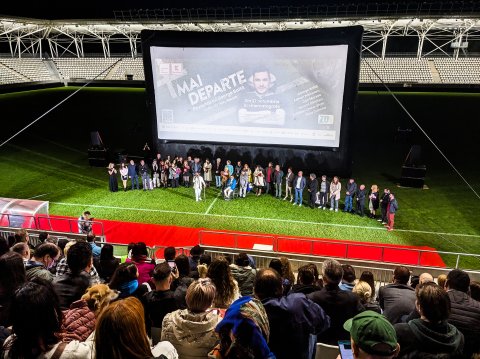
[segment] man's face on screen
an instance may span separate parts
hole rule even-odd
[[[270,85],[270,76],[269,72],[265,71],[263,72],[256,72],[253,76],[253,82],[255,90],[257,93],[262,94],[266,93],[269,89]]]

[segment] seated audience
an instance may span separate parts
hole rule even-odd
[[[5,238],[1,237],[0,238],[0,256],[4,255],[5,253],[9,252],[11,246],[12,248],[13,246],[14,245],[10,246],[8,242]]]
[[[155,290],[149,292],[144,295],[141,300],[144,307],[147,332],[150,333],[151,328],[154,327],[161,328],[163,319],[165,315],[178,309],[177,303],[174,296],[174,292],[170,288],[172,282],[174,278],[171,267],[168,262],[164,262],[157,265],[156,266],[153,273],[153,279],[155,286]]]
[[[68,343],[62,341],[57,335],[61,330],[62,316],[59,300],[50,282],[35,278],[33,281],[25,283],[16,291],[12,301],[11,309],[12,327],[13,335],[7,338],[3,347],[2,358],[7,359],[27,358],[46,359],[54,358],[54,353],[59,352],[58,359],[84,359],[91,358],[93,345],[93,334],[88,338],[86,342],[72,341]]]
[[[15,239],[15,243],[13,244],[24,242],[22,243],[27,243],[31,247],[29,235],[26,229],[20,229],[16,231],[14,235]]]
[[[101,249],[101,253],[98,258],[94,258],[94,264],[96,268],[101,279],[106,283],[110,282],[112,276],[115,271],[120,264],[120,260],[114,257],[114,247],[110,244],[104,244]]]
[[[434,282],[434,280],[433,276],[429,273],[422,273],[419,277],[419,284],[421,284],[429,282]]]
[[[401,347],[397,342],[396,332],[391,323],[381,314],[371,311],[365,311],[345,322],[344,329],[350,332],[353,358],[356,359],[389,359],[397,357]]]
[[[43,243],[36,247],[33,255],[31,259],[25,265],[27,280],[31,280],[34,278],[39,278],[52,282],[55,276],[48,270],[56,264],[55,263],[58,258],[60,253],[59,249],[56,245],[49,243]]]
[[[382,310],[377,302],[372,302],[372,290],[370,286],[367,282],[359,281],[351,291],[358,296],[360,300],[360,302],[366,310],[370,310],[382,314]]]
[[[215,310],[209,310],[212,306],[215,295],[215,287],[209,278],[194,281],[188,288],[186,296],[187,309],[182,309],[166,314],[163,320],[161,338],[165,341],[171,342],[178,352],[180,358],[184,359],[197,358],[206,358],[209,352],[215,345],[218,339],[215,332],[215,328],[221,319]]]
[[[58,277],[62,275],[70,272],[67,261],[67,256],[69,249],[78,241],[69,241],[65,246],[63,251],[64,257],[58,261],[58,262],[55,268],[55,276]],[[101,283],[100,277],[99,277],[98,273],[93,265],[92,265],[89,272],[90,278],[90,284],[92,285]]]
[[[470,294],[473,300],[480,301],[480,282],[478,281],[471,281],[470,284]]]
[[[133,297],[131,297],[114,302],[105,309],[98,318],[95,333],[95,349],[96,359],[154,358],[163,359],[172,359],[179,357],[174,347],[169,342],[160,342],[155,347],[151,348],[145,329],[144,313],[142,305],[138,299]]]
[[[172,281],[171,286],[171,290],[173,290],[178,309],[186,309],[187,306],[185,298],[187,290],[189,286],[194,280],[190,275],[191,273],[190,268],[189,259],[186,255],[182,254],[175,258],[175,262],[177,271],[177,277]]]
[[[73,302],[80,299],[90,285],[90,277],[89,273],[93,264],[93,258],[90,245],[85,242],[78,242],[73,244],[68,251],[67,263],[69,268],[69,271],[59,277],[55,277],[53,284],[60,301],[60,307],[63,309],[68,309]]]
[[[145,243],[141,242],[137,242],[131,251],[131,261],[137,266],[138,272],[138,280],[139,284],[148,283],[151,279],[151,274],[155,267],[155,261],[148,257],[148,251]]]
[[[432,356],[446,358],[461,358],[464,344],[464,338],[461,332],[454,326],[447,322],[450,314],[450,301],[446,292],[436,284],[432,282],[425,282],[419,284],[416,289],[416,304],[417,310],[420,314],[420,318],[411,320],[407,323],[399,323],[395,325],[395,328],[400,346],[400,358],[424,358],[428,356]]]
[[[22,242],[20,243],[18,243],[13,246],[12,245],[11,251],[20,254],[22,257],[25,265],[28,261],[29,261],[31,256],[31,252],[29,247],[26,243]],[[0,254],[0,255],[4,255],[2,254]]]
[[[338,345],[338,340],[349,340],[349,334],[343,327],[344,322],[353,317],[364,309],[357,296],[351,292],[340,290],[339,285],[343,276],[343,270],[341,264],[337,261],[332,259],[328,259],[323,262],[322,269],[322,274],[324,286],[321,290],[312,293],[306,296],[320,306],[330,318],[330,327],[318,336],[318,342],[333,345]]]
[[[393,283],[384,286],[379,289],[378,297],[380,306],[383,309],[385,317],[393,324],[400,322],[403,316],[408,315],[415,309],[415,290],[410,286],[407,285],[410,278],[410,271],[405,266],[397,266],[394,271]]]
[[[363,271],[359,279],[359,281],[362,281],[367,283],[370,285],[371,289],[372,292],[371,297],[372,302],[376,301],[376,288],[374,276],[372,272],[368,271]]]
[[[204,249],[199,245],[195,245],[195,246],[191,248],[189,257],[190,271],[194,272],[197,270],[197,266],[199,262],[200,256],[204,253]]]
[[[61,332],[57,335],[65,342],[69,342],[73,340],[85,341],[95,329],[96,319],[101,313],[110,303],[112,301],[118,299],[118,292],[110,289],[106,284],[98,284],[88,288],[86,293],[82,296],[80,300],[74,302],[67,311],[63,312],[63,318]]]
[[[275,355],[270,350],[268,343],[270,332],[268,317],[262,304],[260,301],[249,296],[245,296],[233,302],[227,310],[223,319],[217,326],[215,330],[219,337],[219,343],[209,354],[209,358],[224,359],[274,359]]]
[[[342,265],[343,273],[341,284],[339,285],[340,289],[344,290],[351,291],[355,285],[356,276],[354,268],[350,265]]]
[[[22,258],[18,253],[8,252],[0,257],[0,326],[8,327],[11,325],[10,314],[10,307],[12,299],[16,290],[27,281],[25,269]]]
[[[316,282],[315,278],[315,274],[313,268],[310,264],[309,264],[298,267],[297,284],[293,285],[289,293],[302,293],[306,295],[322,289],[318,286],[314,283]]]
[[[312,358],[316,341],[316,336],[327,329],[330,324],[330,320],[321,307],[310,300],[302,293],[292,293],[286,296],[283,296],[282,280],[279,274],[273,269],[262,269],[256,274],[254,291],[256,297],[262,301],[268,316],[270,328],[270,335],[269,346],[271,350],[275,355],[277,359],[297,358],[306,359]]]
[[[284,267],[281,260],[279,258],[275,258],[271,260],[269,264],[269,268],[274,269],[282,277],[283,293],[285,295],[289,292],[291,288],[294,283],[294,279],[293,272],[291,277],[288,273],[288,269],[286,272],[287,272],[287,276],[284,275]],[[292,277],[293,275],[293,280],[292,282]]]
[[[445,288],[445,284],[447,279],[447,275],[443,274],[441,274],[437,277],[437,281],[438,285],[442,288]]]
[[[474,353],[480,353],[480,302],[473,299],[468,295],[470,280],[469,275],[465,272],[459,269],[455,269],[448,273],[445,286],[451,303],[451,313],[448,321],[463,333],[465,339],[464,356],[469,358]]]
[[[96,258],[100,257],[101,251],[101,247],[98,246],[95,242],[96,238],[94,234],[93,233],[89,233],[86,237],[87,242],[90,244],[92,251],[93,257]]]
[[[250,267],[250,262],[248,257],[246,253],[239,253],[235,260],[235,264],[231,264],[230,267],[233,277],[237,281],[241,295],[244,296],[253,294],[253,288],[256,270]]]
[[[46,240],[50,238],[50,236],[48,232],[42,232],[38,234],[38,239],[40,243],[44,243]]]
[[[208,269],[208,267],[211,263],[212,260],[210,255],[205,253],[200,256],[200,258],[199,263],[197,267],[198,277],[201,278],[206,278]]]
[[[175,263],[176,251],[175,247],[169,246],[171,247],[166,247],[164,250],[164,260],[169,264],[171,268],[173,268],[175,267]]]
[[[147,286],[144,284],[139,285],[138,276],[138,270],[134,262],[127,262],[119,265],[112,276],[109,286],[112,289],[119,291],[119,298],[122,299],[132,296],[138,298],[136,299],[141,299],[143,295],[149,291]]]
[[[234,279],[231,272],[228,261],[223,257],[217,257],[212,262],[208,268],[207,277],[211,279],[215,286],[216,292],[214,303],[214,307],[223,309],[228,308],[231,303],[240,297],[240,294],[237,282]]]

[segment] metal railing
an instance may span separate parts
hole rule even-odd
[[[199,234],[199,244],[204,246],[221,247],[229,247],[237,249],[255,249],[254,244],[261,245],[268,251],[304,255],[333,257],[342,259],[357,260],[390,264],[401,264],[437,268],[442,268],[446,259],[451,263],[455,262],[455,265],[449,265],[453,268],[466,267],[461,265],[461,261],[472,258],[480,264],[480,255],[467,253],[440,251],[424,249],[395,247],[376,244],[340,241],[299,238],[292,238],[283,236],[239,233],[222,231],[202,230]],[[431,264],[433,259],[442,261],[436,265]]]
[[[78,219],[64,218],[50,217],[46,215],[32,215],[22,214],[0,213],[0,226],[5,227],[20,228],[40,230],[78,234]],[[95,234],[99,236],[104,236],[104,230],[103,223],[99,221],[91,221],[92,225],[92,229]]]

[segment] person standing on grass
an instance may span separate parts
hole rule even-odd
[[[117,170],[115,168],[113,163],[109,163],[108,168],[107,166],[107,171],[109,175],[109,188],[110,192],[117,192],[118,190]]]
[[[318,180],[316,179],[316,175],[313,173],[311,173],[310,176],[310,181],[308,191],[310,196],[309,201],[310,208],[314,209],[318,190]]]
[[[339,178],[335,175],[330,185],[330,194],[331,202],[330,211],[336,210],[334,211],[338,213],[338,208],[341,192],[341,183],[339,182]]]
[[[299,171],[297,176],[294,181],[295,191],[295,199],[293,204],[294,206],[298,204],[301,208],[302,205],[303,199],[303,191],[306,186],[306,180],[303,176],[303,172]]]
[[[119,170],[121,177],[122,183],[124,190],[125,191],[126,191],[128,176],[128,169],[125,164],[125,163],[122,162]]]
[[[294,177],[295,177],[293,171],[292,167],[289,167],[287,171],[285,187],[286,195],[283,200],[287,200],[287,199],[290,195],[290,202],[293,202],[293,193],[292,193]]]
[[[273,163],[269,161],[265,176],[266,182],[266,187],[265,192],[267,195],[270,191],[271,184],[273,181],[274,170]]]
[[[206,187],[210,187],[210,183],[212,180],[212,164],[211,164],[209,159],[207,158],[203,166],[204,178],[205,184],[206,182]]]
[[[375,219],[376,214],[376,210],[378,209],[380,201],[379,194],[379,190],[377,185],[373,184],[371,187],[370,192],[368,197],[369,199],[369,209],[370,213],[369,217]]]
[[[193,186],[195,193],[195,197],[197,202],[202,200],[201,196],[202,192],[202,189],[204,189],[206,185],[204,180],[203,177],[201,177],[199,172],[198,172],[194,174],[193,181]]]
[[[190,170],[191,168],[188,160],[185,160],[183,163],[183,181],[184,187],[188,188],[189,187],[190,177]]]
[[[139,169],[139,173],[142,179],[142,183],[143,189],[145,192],[149,187],[149,170],[148,166],[143,159],[142,161],[141,159]]]
[[[158,187],[159,189],[160,185],[160,173],[159,162],[158,164],[156,158],[152,163],[152,172],[153,186],[154,188]]]
[[[284,172],[280,169],[280,165],[277,164],[275,167],[275,170],[273,174],[273,181],[275,189],[275,197],[279,199],[281,199],[282,194],[282,190],[281,185],[282,187],[282,181],[284,174]]]
[[[245,163],[243,168],[240,173],[240,179],[239,177],[240,185],[240,192],[239,196],[242,198],[246,198],[247,189],[249,182],[250,177],[251,175],[251,171],[248,165],[248,164]]]
[[[213,168],[215,176],[215,180],[216,188],[220,188],[222,186],[221,177],[221,172],[223,168],[222,164],[221,163],[221,158],[217,158],[215,164],[214,162]]]
[[[362,217],[364,216],[364,210],[366,194],[365,191],[365,185],[361,184],[358,191],[356,201],[356,209],[358,214]]]
[[[356,184],[354,179],[350,178],[348,184],[347,182],[346,191],[345,204],[344,208],[344,212],[352,212],[353,214],[353,199],[355,196],[357,192],[357,184]]]
[[[377,221],[381,221],[383,225],[387,224],[388,218],[387,213],[387,209],[389,201],[390,190],[387,188],[385,188],[381,200],[380,198],[381,214],[382,218],[377,220]]]
[[[263,187],[265,186],[265,181],[263,168],[259,165],[257,165],[255,170],[253,174],[254,178],[254,185],[256,189],[256,195],[259,196],[261,195]]]
[[[387,208],[388,220],[387,229],[388,231],[392,231],[394,226],[394,221],[395,215],[398,209],[398,203],[393,193],[390,193],[389,198],[389,202]]]
[[[319,185],[319,207],[317,208],[325,210],[326,208],[327,203],[328,199],[328,194],[330,187],[330,182],[327,181],[327,179],[326,175],[322,175],[320,184]]]
[[[128,176],[131,180],[131,189],[133,190],[135,184],[135,186],[138,191],[139,187],[139,182],[138,178],[137,169],[134,160],[130,160],[130,162],[128,166]]]

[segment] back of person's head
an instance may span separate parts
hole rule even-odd
[[[192,312],[197,313],[205,312],[209,308],[211,307],[216,295],[216,290],[215,286],[212,281],[208,278],[201,278],[190,284],[187,290],[185,299],[186,299],[187,308]]]
[[[77,242],[69,248],[68,252],[67,261],[68,266],[72,274],[78,274],[82,271],[86,269],[92,264],[92,250],[90,245],[86,242]]]
[[[20,286],[26,282],[26,273],[24,264],[22,256],[17,253],[13,252],[8,252],[0,257],[0,291],[2,292],[2,296],[7,297],[14,294],[12,293]]]
[[[331,284],[337,284],[337,285],[341,282],[343,275],[343,269],[341,264],[337,261],[333,259],[327,259],[323,262],[322,267],[322,276],[324,280],[324,282],[327,282]]]
[[[143,242],[138,242],[137,244],[136,242],[131,251],[131,256],[133,261],[141,260],[148,256],[148,252],[146,244]]]
[[[70,241],[66,238],[59,238],[57,241],[57,246],[61,249],[62,253],[63,254],[64,254],[64,250],[68,242]]]
[[[368,283],[370,286],[372,291],[371,298],[375,298],[375,291],[376,293],[375,285],[375,281],[373,273],[369,271],[363,271],[359,279],[359,281],[362,281]]]
[[[40,234],[39,232],[38,239],[41,243],[45,242],[45,240],[49,237],[49,233],[45,232],[41,232]]]
[[[30,253],[30,249],[27,243],[21,242],[20,243],[16,243],[15,245],[11,247],[11,251],[20,254],[23,258],[28,259],[29,259]]]
[[[355,281],[356,277],[355,271],[353,267],[351,265],[345,264],[343,266],[342,264],[343,273],[342,280],[348,283],[352,283]]]
[[[187,256],[183,254],[179,254],[175,259],[175,264],[178,270],[178,274],[181,276],[189,276],[190,274],[190,265],[189,260]]]
[[[96,237],[93,233],[90,233],[86,235],[86,241],[89,243],[93,243],[95,241]]]
[[[147,335],[145,329],[144,310],[140,301],[134,297],[129,298],[112,303],[104,309],[97,321],[95,333],[95,350],[97,359],[151,358],[153,357]]]
[[[471,281],[470,284],[470,293],[471,297],[475,300],[480,301],[480,282],[478,281]]]
[[[275,258],[271,260],[269,264],[269,268],[274,269],[281,277],[282,275],[282,264],[280,260],[281,259]]]
[[[291,264],[287,257],[282,256],[282,257],[279,258],[282,265],[282,270],[281,274],[282,278],[285,278],[289,280],[291,284],[293,284],[295,280],[295,277],[292,269]]]
[[[397,340],[396,331],[390,322],[382,315],[373,311],[367,310],[346,321],[344,325],[344,329],[350,332],[352,344],[353,358],[369,358],[373,359],[388,358],[393,358],[397,356],[400,349]]]
[[[113,245],[109,244],[103,244],[102,248],[101,249],[100,260],[113,260],[114,258],[114,249]]]
[[[416,289],[417,306],[419,313],[432,323],[436,323],[444,321],[448,319],[450,315],[451,303],[447,292],[435,283],[433,282],[428,282],[424,283],[420,283]]]
[[[446,282],[447,278],[447,275],[443,274],[441,274],[437,277],[437,281],[439,286],[444,289],[445,287]]]
[[[9,350],[9,357],[14,358],[33,358],[46,351],[45,350],[59,341],[55,334],[60,331],[62,320],[62,314],[57,295],[54,290],[52,284],[46,281],[37,278],[24,284],[15,292],[10,309],[12,325],[12,331],[15,335],[10,343],[10,347],[4,348]],[[32,353],[37,353],[33,356],[32,357]]]
[[[43,258],[48,255],[49,256],[53,259],[57,258],[59,255],[59,249],[56,245],[49,243],[43,243],[36,247],[34,252],[33,257],[37,259]]]
[[[370,302],[372,297],[372,291],[371,287],[368,283],[363,281],[360,281],[353,287],[352,292],[354,293],[359,297],[362,304],[364,304]]]
[[[11,248],[16,242],[16,237],[13,235],[8,235],[7,238],[8,247]]]
[[[434,282],[434,280],[433,276],[429,273],[425,272],[426,273],[422,273],[419,277],[419,284],[420,284],[428,282]]]
[[[65,245],[64,250],[64,255],[66,259],[68,256],[68,252],[71,247],[76,243],[78,242],[75,240],[70,240],[72,241],[67,241],[69,242]]]
[[[254,292],[255,296],[262,300],[268,298],[280,298],[283,293],[282,279],[278,272],[269,268],[267,269],[262,269],[257,272],[254,283]]]
[[[20,229],[15,232],[15,243],[24,242],[28,242],[29,239],[27,230],[25,229]]]
[[[299,267],[298,270],[297,283],[300,284],[306,285],[310,285],[314,284],[315,280],[314,273],[311,266],[309,264]]]
[[[452,289],[467,293],[468,293],[469,288],[470,284],[470,278],[468,274],[464,271],[459,269],[454,269],[448,273],[446,282],[445,287],[448,289]]]
[[[137,268],[135,264],[131,262],[126,262],[128,263],[123,263],[119,265],[113,274],[109,284],[109,287],[113,289],[120,289],[121,285],[129,282],[138,278],[138,272]]]
[[[200,256],[199,263],[201,265],[203,264],[207,266],[207,267],[211,264],[212,260],[211,255],[205,253]]]
[[[199,245],[195,245],[195,246],[191,248],[190,253],[190,255],[193,259],[198,260],[201,255],[202,254],[204,253],[204,249]]]
[[[132,251],[136,244],[135,242],[130,242],[129,244],[128,242],[127,248],[127,252],[130,253]]]
[[[80,298],[86,302],[90,310],[94,312],[97,317],[110,303],[118,298],[119,293],[115,290],[110,289],[108,285],[104,284],[97,284],[88,288],[86,293]]]
[[[3,237],[0,237],[0,256],[8,252],[11,246],[9,246],[8,241],[8,240]]]
[[[226,303],[233,299],[234,295],[235,287],[233,276],[232,276],[228,261],[224,257],[220,256],[214,259],[208,268],[207,273],[207,277],[211,279],[215,286],[216,287],[217,303],[221,302]]]
[[[408,268],[404,266],[397,266],[394,270],[394,281],[397,283],[406,285],[408,282],[410,278],[410,272]]]
[[[235,263],[236,265],[244,267],[249,266],[250,262],[247,254],[243,252],[241,253],[239,253],[235,259]]]
[[[152,276],[154,281],[158,282],[162,282],[169,279],[171,276],[172,270],[170,266],[167,262],[163,262],[161,263],[156,265],[153,271],[153,272]]]
[[[164,250],[164,259],[167,261],[172,261],[174,260],[176,255],[176,251],[175,247],[169,246],[171,247],[166,247]]]

